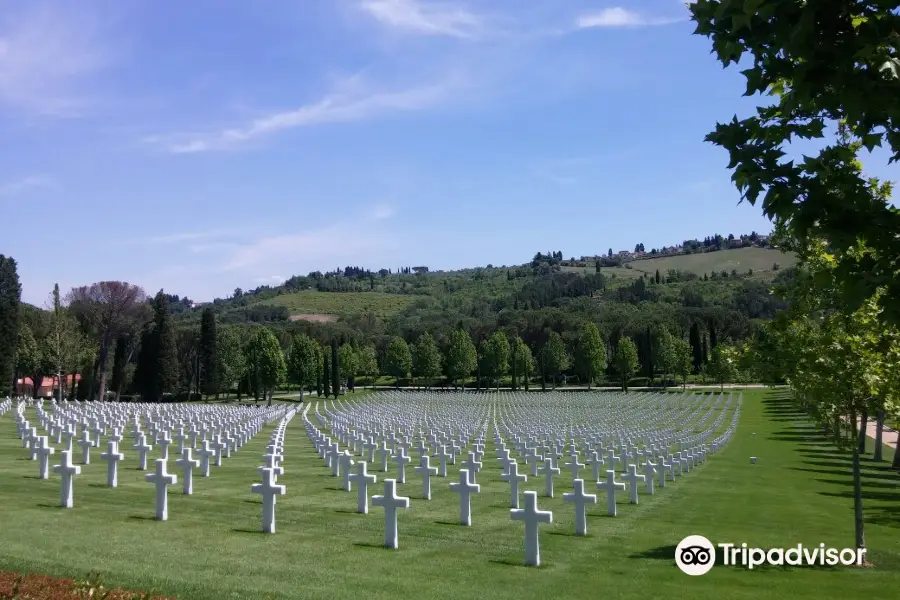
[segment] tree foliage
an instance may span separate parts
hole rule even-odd
[[[774,220],[788,223],[801,245],[818,238],[827,239],[836,260],[832,273],[841,302],[852,312],[862,308],[867,300],[877,297],[881,321],[900,324],[900,227],[900,211],[889,204],[890,186],[865,176],[856,158],[858,148],[874,149],[885,144],[893,161],[900,159],[900,55],[897,39],[900,23],[897,1],[849,0],[699,0],[689,5],[697,33],[710,38],[719,61],[726,67],[749,55],[751,66],[742,72],[747,82],[746,95],[765,94],[772,100],[757,108],[755,116],[718,124],[707,140],[729,151],[732,179],[744,199],[755,205],[761,196],[763,212]],[[789,144],[798,137],[821,142],[819,152],[794,161],[788,156]],[[843,129],[832,143],[823,142],[837,129]]]
[[[631,338],[624,337],[619,340],[615,356],[615,368],[619,378],[623,391],[628,392],[628,383],[637,371],[639,365],[637,347]]]
[[[202,314],[201,319],[199,342],[199,360],[201,372],[202,392],[207,395],[215,394],[220,389],[217,356],[217,325],[215,313],[211,308],[205,308]]]
[[[453,384],[469,377],[476,368],[477,364],[477,351],[469,333],[461,329],[455,329],[450,337],[446,353],[445,373]]]
[[[430,381],[435,379],[441,375],[442,365],[442,357],[438,347],[433,337],[428,333],[422,333],[412,348],[412,373],[415,377]]]
[[[385,369],[388,374],[394,377],[398,380],[409,378],[412,367],[412,355],[409,346],[404,339],[398,336],[395,336],[390,339],[385,356]]]
[[[509,365],[510,344],[505,334],[501,331],[496,331],[487,338],[482,346],[482,350],[483,374],[492,379],[496,380],[498,389],[499,389],[499,379],[507,372]]]
[[[603,374],[607,367],[607,349],[596,323],[588,322],[583,327],[578,340],[575,356],[575,366],[578,373],[586,382],[589,388]]]
[[[286,380],[287,368],[278,340],[269,328],[263,327],[258,327],[248,345],[246,351],[249,377],[254,390],[259,390],[269,403],[271,403],[271,396],[275,389]]]
[[[304,390],[312,391],[316,384],[319,366],[319,358],[320,348],[318,344],[308,336],[304,334],[298,334],[293,339],[287,358],[287,374],[290,381],[300,386],[302,400]]]
[[[17,346],[20,334],[19,320],[20,314],[21,285],[18,277],[16,261],[12,258],[0,254],[0,396],[10,395],[17,361]]]

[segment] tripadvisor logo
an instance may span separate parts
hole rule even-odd
[[[721,564],[725,566],[744,566],[749,570],[762,565],[819,566],[854,565],[858,566],[864,564],[866,549],[826,547],[824,543],[812,548],[799,544],[789,548],[773,548],[767,549],[751,547],[746,544],[720,543],[716,545],[703,536],[691,535],[682,540],[676,548],[675,561],[681,571],[692,576],[705,575],[716,563],[716,548],[721,549]]]

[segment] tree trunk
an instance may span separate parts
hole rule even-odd
[[[868,413],[866,409],[863,409],[861,415],[858,433],[858,449],[860,454],[865,454],[866,450]]]
[[[300,386],[300,403],[302,404],[304,400],[304,390],[302,386]]]
[[[105,400],[106,387],[107,383],[107,373],[106,364],[108,356],[109,340],[103,340],[100,349],[98,367],[100,369],[99,376],[99,387],[97,397],[97,399],[101,401]],[[90,387],[93,388],[93,380]]]
[[[885,416],[884,411],[879,409],[876,414],[876,432],[874,453],[873,460],[877,462],[883,461],[882,443],[883,435],[883,429]]]
[[[900,446],[897,446],[899,447],[895,449],[894,456],[892,463],[892,468],[900,470]]]
[[[852,460],[852,478],[854,510],[854,542],[857,549],[865,548],[862,496],[861,467],[861,452],[859,440],[852,438],[858,435],[858,431],[855,427],[851,427],[851,439],[853,451]],[[851,423],[856,423],[856,410],[851,412]],[[863,417],[862,422],[865,423],[865,411],[863,411]]]

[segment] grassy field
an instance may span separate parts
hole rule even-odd
[[[286,307],[293,314],[317,315],[316,314],[341,316],[359,314],[369,311],[379,316],[386,317],[400,312],[418,297],[411,295],[390,294],[378,292],[333,292],[301,291],[293,293],[281,295],[263,302],[262,304]]]
[[[796,256],[792,254],[787,254],[775,249],[750,247],[695,254],[639,260],[629,263],[633,271],[654,275],[657,268],[663,276],[669,269],[673,269],[695,273],[701,276],[705,273],[726,271],[731,272],[734,268],[740,273],[745,273],[751,268],[756,272],[772,271],[773,264],[777,263],[780,268],[786,268],[796,263]]]
[[[618,278],[627,279],[634,279],[642,276],[643,272],[636,271],[625,267],[602,267],[601,273],[608,277],[614,275]],[[562,272],[569,272],[589,275],[596,272],[595,267],[592,265],[585,267],[580,267],[564,266],[560,267]]]
[[[400,514],[400,550],[382,549],[383,513],[373,506],[369,515],[355,514],[356,493],[342,491],[306,438],[299,417],[288,427],[285,442],[286,495],[278,499],[276,535],[259,534],[261,503],[250,491],[269,431],[264,431],[205,479],[194,479],[195,496],[182,496],[178,486],[169,489],[169,522],[153,521],[153,488],[135,468],[136,454],[126,448],[117,490],[105,489],[105,464],[91,464],[75,482],[75,509],[58,509],[59,479],[36,480],[37,463],[28,461],[9,414],[0,418],[0,569],[78,578],[95,569],[102,570],[109,585],[196,600],[364,597],[371,599],[424,598],[478,598],[488,594],[494,599],[597,598],[682,598],[687,599],[888,598],[900,587],[900,477],[881,464],[865,463],[866,535],[873,568],[736,568],[717,566],[706,576],[689,578],[674,566],[674,548],[683,537],[698,533],[716,542],[747,542],[750,546],[851,545],[853,520],[848,456],[829,446],[776,391],[746,390],[741,422],[731,443],[707,463],[634,506],[621,494],[618,518],[603,517],[604,495],[589,513],[589,536],[574,538],[572,509],[560,496],[572,486],[559,476],[555,499],[540,498],[540,507],[554,511],[553,524],[540,528],[542,567],[523,568],[523,526],[509,521],[507,485],[501,481],[492,443],[486,449],[484,471],[477,477],[482,489],[472,500],[473,527],[457,526],[458,497],[447,489],[448,480],[434,479],[432,501],[419,499],[420,479],[411,472],[399,493],[411,497],[411,509]],[[543,481],[529,479],[525,489],[539,489]],[[751,454],[760,457],[757,465],[748,464]]]

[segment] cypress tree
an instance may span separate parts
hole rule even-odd
[[[333,337],[331,345],[331,359],[332,391],[336,399],[341,391],[341,375],[338,340]]]
[[[322,356],[321,349],[316,343],[316,388],[318,397],[323,397],[323,373]]]
[[[165,392],[174,390],[179,378],[179,365],[177,357],[175,330],[170,319],[167,295],[160,289],[153,301],[154,320],[151,327],[144,333],[139,365],[140,375],[138,379],[139,388],[146,402],[159,402]]]
[[[513,391],[517,391],[517,365],[518,361],[517,352],[518,348],[515,341],[512,346],[512,358],[511,371],[511,386]]]
[[[331,395],[331,382],[330,363],[330,359],[328,354],[323,352],[323,381],[324,393],[325,399]]]
[[[202,388],[202,393],[208,396],[216,393],[219,388],[218,364],[216,351],[217,343],[217,328],[215,312],[207,306],[202,313],[200,329],[199,352]]]
[[[15,366],[18,340],[21,293],[22,289],[17,272],[17,265],[15,259],[0,254],[0,397],[4,397],[12,393],[14,389]]]
[[[693,353],[693,366],[694,372],[699,372],[702,362],[702,345],[701,336],[698,323],[695,322],[690,329],[689,336],[689,340]]]

